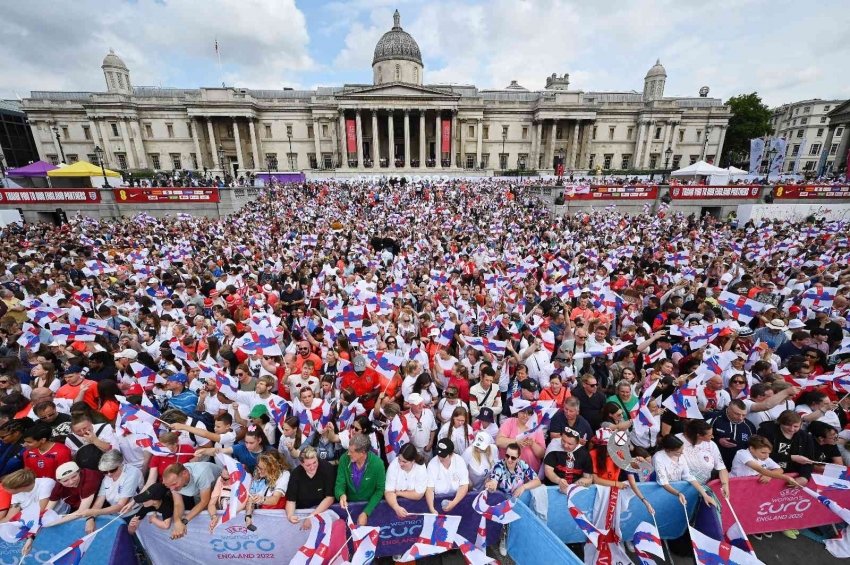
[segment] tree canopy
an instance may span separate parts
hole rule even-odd
[[[732,97],[725,104],[730,107],[732,115],[730,119],[723,148],[723,159],[715,165],[727,167],[730,161],[729,154],[733,155],[735,164],[740,164],[747,161],[749,153],[750,140],[757,137],[762,137],[771,132],[770,120],[771,116],[771,111],[762,101],[757,92]]]

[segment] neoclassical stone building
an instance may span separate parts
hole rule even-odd
[[[480,90],[474,86],[426,84],[421,52],[414,38],[403,30],[397,10],[392,28],[384,34],[374,50],[372,84],[355,84],[311,90],[256,90],[238,87],[186,89],[140,87],[132,85],[130,70],[112,50],[102,62],[106,92],[33,92],[23,103],[42,159],[55,162],[61,159],[96,161],[94,146],[103,147],[107,167],[126,171],[183,169],[246,172],[302,170],[317,176],[374,173],[454,173],[524,168],[551,171],[562,161],[567,171],[585,171],[601,165],[606,169],[664,169],[668,147],[671,151],[671,169],[702,159],[717,160],[722,148],[730,112],[720,99],[709,98],[706,86],[694,97],[665,97],[666,72],[659,60],[646,74],[642,91],[604,92],[570,90],[569,74],[547,76],[545,89],[532,92],[513,81],[502,90]]]

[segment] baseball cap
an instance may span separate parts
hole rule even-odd
[[[249,414],[249,418],[258,418],[264,415],[268,415],[268,410],[266,406],[262,404],[259,404],[254,406]]]
[[[263,286],[263,290],[268,293],[268,292],[272,292],[273,288],[270,284],[266,284]]]
[[[66,462],[58,467],[56,473],[56,480],[62,480],[70,477],[79,472],[79,467],[76,463],[72,462]]]
[[[432,328],[429,333],[429,336],[432,337],[437,337],[440,333],[438,329],[436,328]]]
[[[366,358],[362,355],[358,355],[354,358],[353,362],[354,372],[360,372],[365,371],[366,367]]]
[[[167,377],[167,381],[175,382],[179,382],[183,384],[186,384],[188,379],[186,375],[182,373],[177,373]]]
[[[126,396],[139,395],[145,394],[144,393],[143,389],[138,383],[134,383],[128,388],[126,392]]]
[[[612,433],[609,428],[601,428],[597,430],[593,439],[593,442],[599,444],[607,444]]]
[[[802,309],[800,306],[794,305],[789,308],[789,312],[792,313],[798,313],[802,311]]]
[[[539,392],[540,388],[537,382],[532,379],[528,378],[521,382],[521,389],[532,392]]]
[[[492,438],[488,432],[480,431],[476,433],[472,446],[478,449],[484,450],[488,449],[492,442]]]
[[[130,349],[126,349],[114,355],[114,359],[125,359],[136,360],[139,354],[134,350]]]
[[[133,497],[133,500],[137,503],[142,503],[153,500],[163,500],[168,493],[168,491],[162,483],[154,483],[143,492]]]
[[[159,280],[155,277],[150,277],[147,282],[150,284],[155,284],[159,283]]]
[[[753,329],[748,326],[742,326],[738,333],[739,337],[747,337],[753,335],[754,332]]]
[[[73,374],[82,373],[83,371],[83,367],[77,365],[74,365],[70,366],[64,371],[62,373],[63,376]]]
[[[805,323],[801,320],[797,319],[793,319],[788,322],[788,328],[792,330],[804,328],[805,327]]]
[[[494,412],[492,409],[487,407],[484,407],[480,409],[477,419],[484,422],[491,423],[495,423]]]
[[[408,397],[407,401],[410,406],[420,405],[424,403],[423,397],[418,393],[411,393]]]
[[[454,444],[449,438],[445,438],[438,441],[436,449],[436,454],[440,457],[444,457],[448,456],[452,454],[454,450]]]

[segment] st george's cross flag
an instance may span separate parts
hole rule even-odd
[[[759,559],[743,550],[733,546],[728,543],[715,540],[693,528],[689,527],[693,548],[698,565],[764,565]]]
[[[399,561],[403,562],[415,560],[421,557],[440,554],[453,549],[458,529],[462,516],[426,514],[423,517],[423,525],[418,539]]]
[[[225,510],[219,525],[223,524],[235,518],[241,508],[247,503],[252,481],[252,477],[243,464],[226,454],[217,454],[216,458],[228,472],[231,485],[229,503]]]
[[[290,565],[321,565],[334,553],[331,549],[333,526],[340,518],[332,509],[310,517],[311,527],[307,541],[299,549],[290,562]]]
[[[485,518],[501,524],[508,524],[519,519],[520,515],[513,510],[514,506],[514,502],[508,498],[494,505],[487,504],[488,492],[484,489],[473,501],[472,506],[474,510]]]
[[[632,542],[634,543],[635,549],[645,553],[653,554],[663,560],[665,559],[664,551],[658,530],[655,525],[644,521],[639,524],[635,530]]]

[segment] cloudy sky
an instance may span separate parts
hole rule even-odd
[[[111,47],[128,64],[134,84],[191,88],[225,84],[253,88],[303,88],[350,83],[371,83],[371,62],[375,43],[392,25],[393,9],[400,9],[403,28],[415,37],[423,54],[426,83],[476,84],[479,88],[503,88],[513,80],[532,90],[543,88],[547,74],[569,72],[573,90],[641,90],[646,71],[660,58],[668,73],[666,95],[697,96],[700,86],[709,85],[712,95],[726,100],[732,95],[757,91],[770,106],[810,98],[850,98],[848,25],[850,17],[843,0],[808,3],[785,0],[630,0],[626,1],[510,0],[20,0],[4,2],[0,31],[0,98],[26,97],[33,90],[104,90],[101,61]],[[214,45],[217,37],[223,70],[219,71]]]

